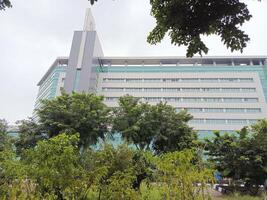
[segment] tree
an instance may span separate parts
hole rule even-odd
[[[151,105],[142,102],[131,96],[127,95],[120,98],[119,101],[119,107],[114,111],[115,115],[113,125],[113,131],[121,133],[123,139],[130,143],[132,143],[139,149],[144,150],[144,149],[148,150],[152,148],[155,153],[162,153],[172,151],[180,150],[192,147],[192,141],[196,139],[196,134],[191,127],[188,126],[187,123],[193,117],[185,112],[177,113],[173,107],[162,102],[156,105]]]
[[[18,124],[19,130],[19,137],[15,142],[16,150],[19,155],[26,149],[33,148],[37,143],[37,142],[46,138],[48,137],[43,133],[41,126],[35,121],[31,118],[30,118],[26,120],[22,120],[15,122]]]
[[[79,133],[80,137],[79,146],[83,148],[83,149],[88,147],[97,143],[99,138],[104,139],[105,134],[108,132],[109,118],[109,110],[103,102],[103,97],[94,94],[78,93],[74,93],[70,95],[65,93],[60,96],[52,100],[44,100],[40,109],[37,110],[39,118],[39,122],[42,127],[44,131],[49,137],[53,137],[63,132],[70,133]]]
[[[152,164],[153,162],[155,166],[156,180],[153,185],[157,188],[160,192],[161,199],[181,199],[185,200],[200,199],[210,199],[209,195],[206,188],[207,184],[213,181],[213,171],[210,169],[199,165],[194,163],[195,157],[195,152],[191,150],[185,150],[183,151],[179,151],[166,153],[159,156],[152,156],[148,157],[148,158]],[[201,183],[198,187],[196,183]]]
[[[153,150],[158,154],[162,153],[178,151],[191,148],[195,145],[193,142],[197,139],[197,135],[193,128],[188,125],[188,123],[193,117],[185,111],[177,112],[174,107],[162,102],[153,107],[155,113],[154,117],[156,120],[156,134],[153,140]]]
[[[243,52],[243,50],[246,46],[249,39],[248,35],[243,32],[240,28],[245,22],[250,20],[251,16],[247,7],[247,5],[239,0],[223,0],[219,1],[215,0],[190,0],[186,1],[182,0],[150,0],[151,7],[151,14],[156,20],[156,26],[150,33],[147,38],[148,43],[152,44],[156,44],[162,41],[162,40],[167,33],[170,36],[172,44],[180,46],[183,45],[187,46],[187,57],[191,57],[195,54],[207,54],[209,49],[204,43],[201,38],[201,36],[214,34],[220,36],[223,43],[233,51],[239,51]],[[96,0],[90,0],[92,5]]]
[[[0,11],[2,10],[6,10],[4,9],[8,8],[12,7],[11,2],[8,0],[0,0]]]
[[[156,121],[153,117],[152,106],[146,103],[142,103],[136,98],[132,96],[127,95],[123,97],[120,97],[119,102],[119,107],[114,110],[115,116],[113,123],[113,131],[121,134],[122,138],[126,140],[127,142],[132,143],[139,149],[143,150],[145,149],[149,149],[156,131],[155,126]]]
[[[12,137],[8,136],[7,130],[8,128],[8,124],[6,120],[4,119],[0,119],[0,152],[5,150],[6,148],[10,148],[11,146],[11,138]]]
[[[56,197],[58,199],[75,199],[82,196],[84,190],[85,178],[85,172],[81,166],[79,162],[79,158],[78,143],[79,139],[78,134],[72,135],[61,134],[48,140],[40,141],[37,144],[35,148],[26,150],[25,152],[25,156],[22,162],[25,164],[27,171],[27,177],[36,184],[37,184],[36,189],[41,195],[42,197],[46,197],[48,195]]]
[[[267,177],[267,143],[266,139],[267,133],[267,120],[260,120],[255,124],[248,128],[244,128],[236,134],[226,134],[222,135],[217,132],[215,134],[215,138],[206,140],[207,153],[210,157],[210,159],[215,165],[218,171],[222,172],[223,176],[231,178],[235,181],[239,180],[243,180],[246,184],[247,190],[252,194],[256,194],[258,191],[259,185],[262,185]]]

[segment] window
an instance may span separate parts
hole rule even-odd
[[[199,82],[199,79],[197,78],[182,78],[181,81],[184,82],[190,83],[195,82]]]
[[[218,82],[219,79],[217,78],[200,78],[200,82],[207,83]]]
[[[135,83],[139,83],[143,81],[143,79],[126,79],[126,82]]]
[[[238,78],[220,78],[220,81],[223,82],[238,82]]]
[[[165,92],[179,92],[180,90],[180,88],[163,88],[162,91]]]
[[[240,80],[239,78],[240,82],[253,82],[253,78],[240,78]]]
[[[256,88],[242,88],[242,90],[241,88],[242,92],[256,92]]]
[[[142,88],[125,88],[125,91],[128,92],[142,92]]]
[[[244,98],[244,102],[246,102],[253,103],[258,102],[258,98]]]
[[[153,82],[151,83],[156,82],[161,82],[161,79],[144,79],[144,82],[149,83],[150,83]]]
[[[220,92],[220,88],[203,88],[202,91],[205,92]]]
[[[215,113],[222,113],[224,111],[223,108],[206,108],[205,107],[204,112]]]
[[[229,103],[238,103],[242,102],[242,98],[224,98],[224,102]]]
[[[173,79],[163,79],[163,82],[179,82],[180,79],[176,78],[171,78]]]
[[[240,88],[222,88],[222,92],[230,92],[228,93],[232,92],[236,93],[234,92],[240,92]]]
[[[103,91],[116,92],[122,92],[123,90],[123,88],[102,88]]]
[[[228,124],[247,124],[247,121],[244,119],[228,119]]]
[[[261,108],[247,108],[247,113],[260,113],[261,112]]]
[[[147,92],[161,92],[161,88],[144,88],[144,91]]]
[[[198,119],[197,118],[190,120],[189,123],[196,124],[204,124],[205,123],[204,119]]]
[[[198,113],[203,112],[203,109],[201,108],[186,108],[187,111],[193,113]]]
[[[201,102],[201,99],[199,98],[184,98],[184,100],[183,98],[184,102]]]
[[[226,122],[226,120],[224,119],[206,119],[206,123],[209,124],[225,124]]]
[[[245,109],[239,108],[227,108],[224,110],[228,113],[244,113],[245,111]]]
[[[200,92],[200,88],[182,88],[182,91],[185,92]]]
[[[207,102],[220,102],[223,100],[220,98],[204,98],[204,101]]]

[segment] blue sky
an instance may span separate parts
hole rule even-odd
[[[38,89],[36,85],[57,56],[68,56],[74,30],[80,30],[83,26],[83,21],[86,8],[90,6],[87,0],[29,0],[25,1],[17,0],[12,0],[13,8],[9,9],[4,12],[0,12],[0,22],[1,26],[0,39],[0,118],[5,118],[12,124],[17,120],[23,119],[31,116]],[[146,36],[152,29],[155,24],[155,20],[150,16],[150,7],[149,0],[101,0],[93,6],[92,10],[96,23],[96,27],[106,56],[184,56],[186,51],[186,47],[178,47],[170,44],[170,41],[167,36],[161,44],[151,46],[146,41]],[[251,40],[242,55],[267,55],[267,12],[267,1],[246,0],[253,18],[241,28],[250,36]],[[208,56],[225,55],[240,55],[240,51],[232,53],[224,47],[218,36],[212,36],[204,39],[210,50]]]

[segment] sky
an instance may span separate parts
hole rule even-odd
[[[83,26],[83,22],[85,14],[85,9],[90,6],[88,0],[11,0],[13,7],[4,11],[0,11],[0,115],[0,119],[5,118],[10,124],[14,124],[18,120],[25,119],[31,116],[38,90],[37,83],[58,56],[68,56],[69,54],[74,30],[81,30]],[[148,34],[153,28],[155,24],[155,20],[150,15],[150,7],[149,0],[100,0],[91,8],[96,22],[96,27],[104,52],[105,56],[185,56],[187,48],[170,45],[170,41],[167,36],[159,45],[150,45],[145,41]],[[250,36],[251,40],[242,55],[267,55],[267,1],[244,0],[253,16],[251,20],[243,25],[242,29]],[[209,49],[208,56],[220,56],[241,55],[240,52],[231,53],[221,42],[219,37],[215,36],[211,36],[204,39]]]

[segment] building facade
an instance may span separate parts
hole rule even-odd
[[[72,45],[69,57],[59,58],[56,60],[38,84],[39,90],[35,108],[40,107],[40,100],[45,99],[52,99],[61,94],[62,88],[66,93],[77,92],[92,92],[105,97],[104,101],[109,107],[114,107],[118,106],[118,97],[128,94],[139,98],[143,101],[155,104],[161,101],[166,102],[175,107],[178,111],[185,109],[195,117],[190,123],[196,130],[203,133],[215,130],[226,131],[234,131],[253,123],[258,119],[267,118],[267,56],[209,57],[196,57],[192,58],[178,57],[108,57],[104,56],[97,34],[94,21],[88,9],[83,31],[75,31]]]

